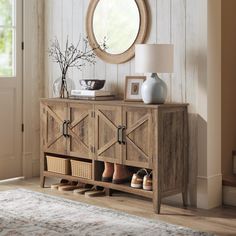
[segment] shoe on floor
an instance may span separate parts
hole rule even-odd
[[[59,186],[58,189],[60,191],[72,191],[76,189],[80,189],[81,187],[80,186],[72,185],[66,185],[62,186]]]
[[[91,191],[91,188],[80,188],[78,189],[74,189],[73,192],[74,194],[78,194],[82,195],[86,193],[84,192]]]
[[[68,185],[68,183],[57,183],[55,184],[51,184],[51,189],[58,190],[59,187]]]
[[[87,191],[86,191],[84,195],[86,196],[84,197],[94,197],[105,196],[105,191],[103,190],[99,190],[93,189],[95,190]]]
[[[87,184],[86,185],[85,183],[84,188],[80,188],[73,190],[73,193],[76,194],[81,194],[82,195],[89,191],[93,191],[96,190],[96,186],[91,185]]]
[[[68,184],[60,186],[58,188],[59,191],[74,191],[72,190],[77,189],[81,187],[78,185],[78,181],[71,181],[69,182],[68,183]]]

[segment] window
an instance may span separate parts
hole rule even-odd
[[[15,60],[16,56],[15,43],[16,28],[15,19],[15,10],[16,6],[15,1],[17,0],[0,0],[0,77],[11,77],[15,76]]]

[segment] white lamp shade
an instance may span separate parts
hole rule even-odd
[[[135,47],[135,69],[136,73],[172,73],[173,71],[173,65],[174,45],[172,44],[136,44]]]

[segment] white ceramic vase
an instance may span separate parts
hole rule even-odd
[[[149,76],[143,84],[141,89],[141,93],[143,101],[146,104],[162,104],[165,102],[167,95],[167,86],[165,82],[159,78],[157,74],[153,72],[150,78]]]

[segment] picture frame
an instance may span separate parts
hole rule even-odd
[[[142,85],[145,80],[146,80],[146,76],[126,76],[125,81],[124,102],[125,101],[142,101],[141,90]]]

